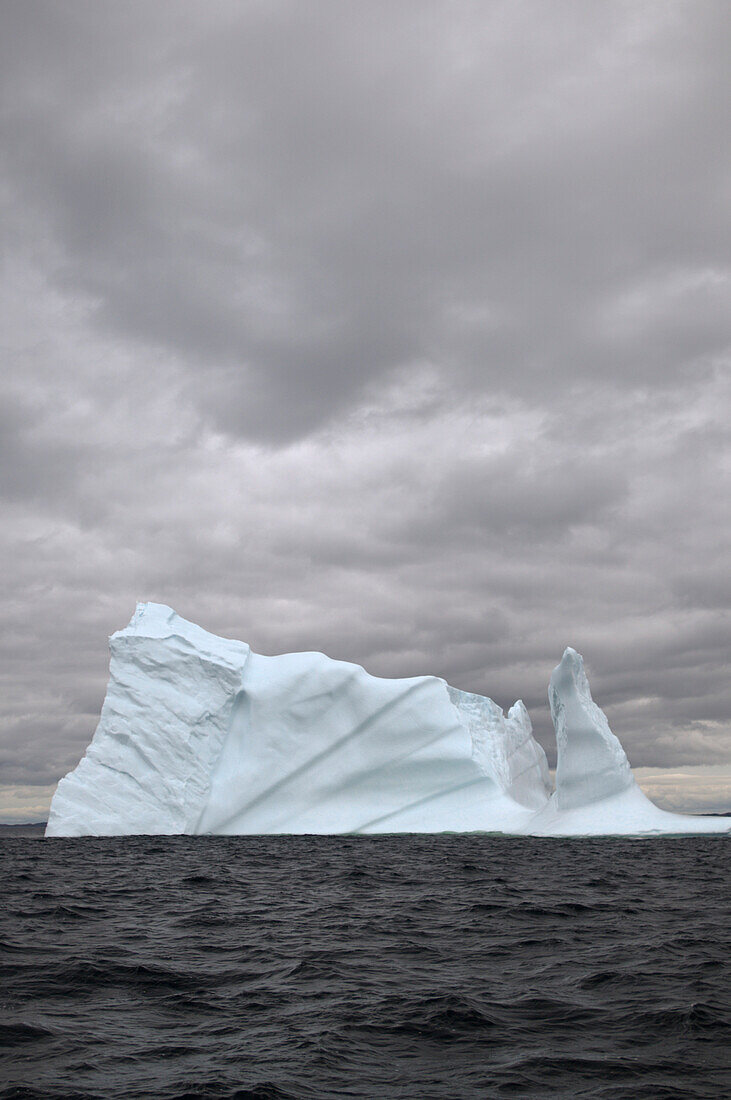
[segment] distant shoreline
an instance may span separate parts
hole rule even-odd
[[[32,822],[30,823],[0,823],[0,838],[12,836],[19,837],[29,837],[44,836],[47,822]]]

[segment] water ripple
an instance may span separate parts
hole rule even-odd
[[[555,840],[466,836],[128,838],[52,840],[11,837],[0,841],[4,893],[0,916],[0,1097],[6,1100],[88,1100],[112,1098],[299,1100],[555,1097],[600,1100],[708,1100],[729,1095],[728,842],[722,838]]]

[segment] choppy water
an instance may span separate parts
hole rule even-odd
[[[728,1012],[728,889],[731,847],[723,838],[636,840],[542,840],[463,836],[395,837],[141,838],[90,840],[4,839],[0,841],[2,982],[0,1022],[0,1096],[23,1098],[119,1097],[382,1098],[591,1097],[663,1100],[730,1096]]]

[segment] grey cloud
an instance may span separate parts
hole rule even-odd
[[[55,439],[43,422],[43,417],[7,396],[0,413],[0,497],[10,501],[41,499],[51,504],[60,491],[67,490],[79,471],[83,458],[83,448],[77,440]]]
[[[10,145],[16,152],[14,179],[66,250],[60,277],[98,298],[99,319],[128,337],[159,342],[197,370],[204,408],[230,433],[279,440],[308,432],[357,400],[365,384],[404,364],[425,359],[479,390],[509,390],[533,399],[605,371],[661,385],[716,354],[729,342],[723,276],[728,239],[722,204],[723,160],[716,136],[722,128],[718,39],[725,12],[716,5],[699,5],[686,20],[643,8],[639,17],[556,4],[549,29],[539,8],[372,4],[358,9],[322,2],[307,9],[284,3],[272,13],[220,4],[204,22],[187,5],[174,29],[147,8],[76,12],[78,35],[44,71],[42,97],[25,78],[10,117]],[[30,5],[25,40],[37,48],[35,26],[59,15]],[[547,48],[533,37],[534,22],[547,36]]]
[[[545,537],[551,533],[564,537],[573,525],[595,522],[626,494],[626,478],[623,473],[592,462],[576,463],[575,459],[561,460],[551,453],[543,460],[534,454],[517,463],[514,453],[496,460],[461,461],[456,463],[439,489],[440,501],[435,510],[439,520],[453,532],[473,528],[493,532],[502,540],[507,533],[518,529]]]

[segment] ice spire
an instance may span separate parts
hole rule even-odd
[[[621,744],[611,730],[605,715],[593,701],[581,654],[569,647],[565,650],[561,662],[553,671],[549,686],[549,701],[557,740],[558,758],[556,774],[556,808],[567,810],[614,795],[635,784],[629,763]]]

